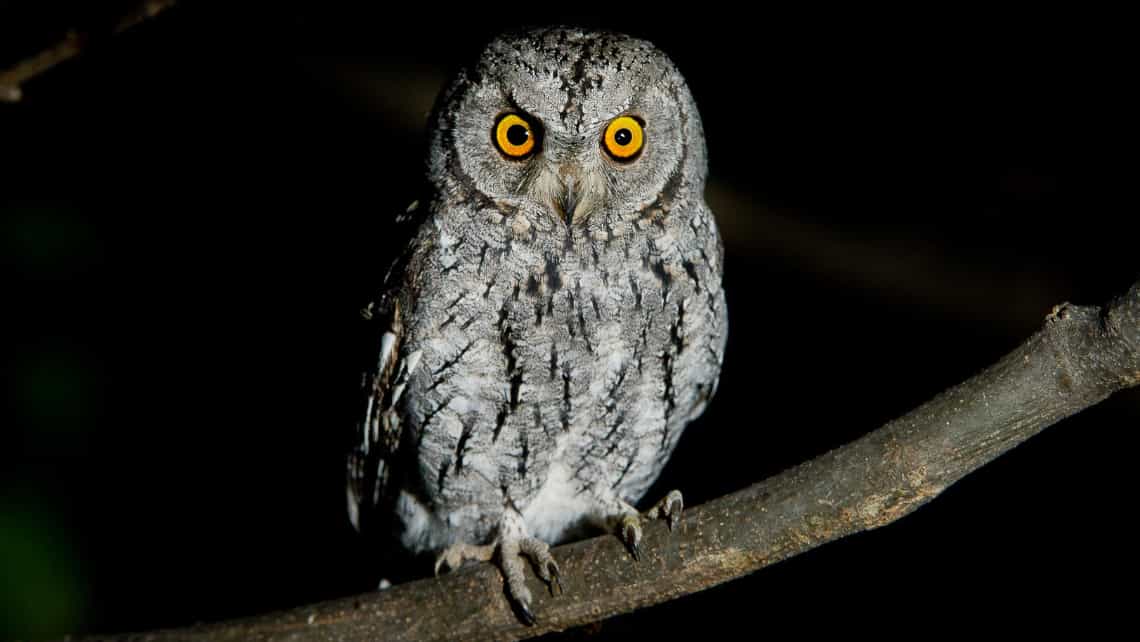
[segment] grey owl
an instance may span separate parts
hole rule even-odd
[[[698,110],[682,76],[668,58],[648,42],[616,34],[556,28],[498,37],[442,93],[429,123],[428,194],[403,217],[411,238],[366,313],[377,329],[374,360],[363,378],[362,416],[348,461],[348,511],[354,526],[373,520],[390,523],[404,549],[436,556],[436,571],[470,559],[497,560],[520,618],[533,624],[523,558],[529,558],[544,581],[561,585],[548,545],[603,528],[620,536],[636,559],[643,517],[679,518],[681,493],[673,491],[643,516],[634,507],[663,468],[687,424],[702,413],[717,387],[728,327],[722,284],[723,248],[712,213],[703,198],[708,164]]]

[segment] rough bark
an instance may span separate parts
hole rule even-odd
[[[844,536],[885,525],[913,511],[959,479],[1052,424],[1140,382],[1140,281],[1129,292],[1106,308],[1059,305],[1047,317],[1043,328],[991,367],[904,416],[855,441],[748,488],[689,510],[678,533],[669,533],[660,522],[646,526],[642,562],[633,563],[615,537],[604,536],[559,547],[553,553],[562,570],[566,593],[552,598],[536,578],[530,578],[539,625],[527,628],[516,619],[503,595],[499,572],[489,564],[470,566],[448,575],[399,585],[385,591],[321,603],[277,613],[192,628],[115,636],[112,640],[357,640],[518,639],[588,623],[688,594],[737,578]]]

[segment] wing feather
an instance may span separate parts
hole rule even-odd
[[[419,208],[418,201],[396,219],[397,227],[393,236],[404,241],[402,252],[385,275],[381,294],[361,311],[361,315],[368,324],[367,354],[376,355],[375,360],[366,363],[361,378],[360,415],[355,427],[355,435],[347,458],[346,495],[349,520],[359,532],[367,529],[365,525],[383,504],[395,494],[393,467],[399,463],[402,427],[399,403],[410,375],[415,371],[420,359],[420,351],[408,353],[406,347],[405,307],[410,305],[416,288],[417,258],[425,247],[421,226],[425,212]]]
[[[366,308],[365,315],[378,325],[379,336],[378,357],[374,365],[363,374],[361,391],[364,411],[357,425],[356,439],[348,458],[347,483],[348,515],[355,528],[360,531],[362,514],[378,506],[383,501],[391,470],[391,465],[400,442],[401,425],[397,407],[409,374],[418,363],[419,352],[401,357],[403,331],[398,303],[388,297],[381,297],[381,301]]]

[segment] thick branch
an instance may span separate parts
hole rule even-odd
[[[57,65],[78,55],[83,49],[86,38],[72,31],[61,41],[33,56],[5,70],[0,70],[0,102],[19,102],[23,97],[22,84],[48,71]],[[111,30],[111,34],[118,34],[146,20],[154,17],[175,5],[176,0],[145,0],[115,23]]]
[[[335,640],[364,639],[403,640],[519,638],[588,623],[688,594],[734,579],[846,535],[882,526],[902,517],[939,494],[945,488],[1046,427],[1140,381],[1140,282],[1107,309],[1061,305],[1050,314],[1041,330],[989,369],[944,393],[909,414],[849,444],[767,480],[688,511],[680,533],[672,536],[659,524],[648,525],[642,547],[648,556],[633,564],[615,537],[601,537],[559,547],[554,552],[568,591],[555,599],[532,577],[539,626],[522,626],[508,608],[497,569],[485,563],[447,576],[408,583],[383,591],[263,616],[195,628],[122,636],[120,640],[262,640],[266,639]]]

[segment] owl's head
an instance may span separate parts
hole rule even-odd
[[[429,159],[429,177],[442,192],[476,192],[498,203],[569,225],[598,226],[601,210],[609,218],[635,214],[684,183],[689,194],[701,197],[706,173],[705,146],[699,116],[687,86],[672,62],[650,43],[618,34],[555,28],[501,36],[487,45],[475,66],[460,73],[442,95],[435,111]]]

